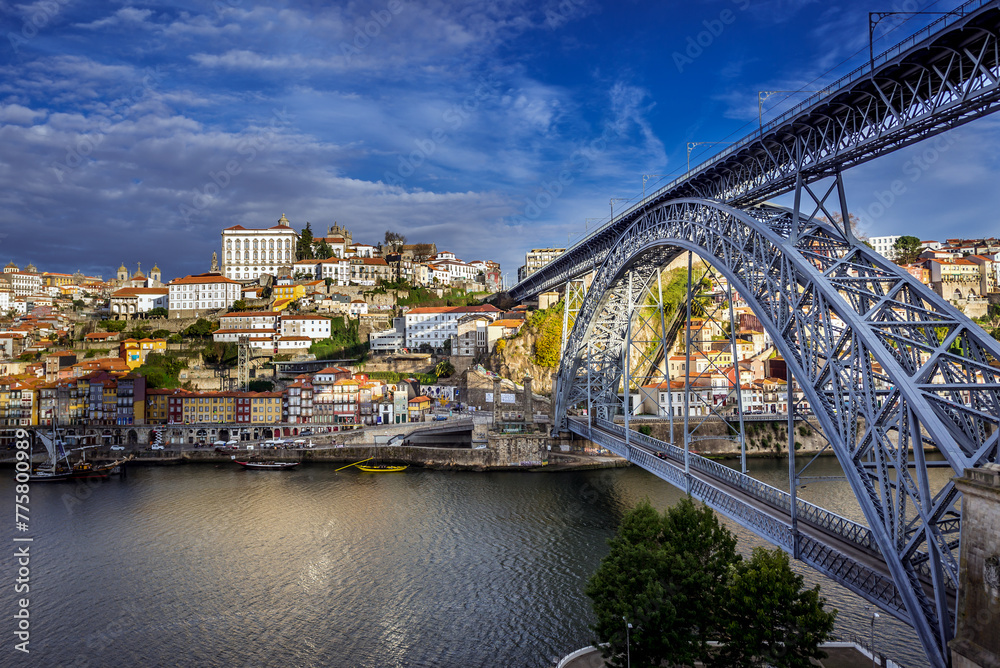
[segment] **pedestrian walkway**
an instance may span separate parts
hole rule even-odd
[[[848,642],[831,642],[823,645],[823,649],[827,654],[828,658],[812,663],[819,668],[871,668],[875,666],[890,668],[899,667],[893,661],[884,661],[878,656],[874,665],[870,654],[856,644]],[[591,647],[578,650],[566,656],[557,664],[557,668],[604,668],[605,664],[598,648]]]

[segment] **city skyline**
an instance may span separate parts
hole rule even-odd
[[[52,271],[113,276],[119,264],[158,263],[165,280],[206,271],[226,226],[270,227],[284,212],[297,232],[309,221],[317,234],[336,222],[351,229],[356,241],[376,244],[389,229],[463,258],[497,260],[512,279],[531,247],[560,247],[646,190],[658,187],[687,166],[689,141],[693,165],[757,127],[758,91],[818,90],[867,61],[869,5],[732,1],[677,7],[581,2],[473,4],[375,2],[320,9],[289,2],[276,9],[224,0],[198,14],[161,4],[136,4],[115,9],[58,2],[13,5],[3,20],[4,80],[0,92],[0,186],[5,194],[0,257]],[[997,159],[989,148],[1000,136],[1000,122],[990,117],[845,173],[850,204],[868,235],[913,233],[923,238],[995,236]],[[937,17],[889,20],[876,31],[876,52]],[[807,96],[778,92],[763,104],[764,121]]]

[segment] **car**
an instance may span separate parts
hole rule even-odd
[[[447,416],[441,415],[437,415],[433,417],[435,421],[442,421],[447,420]]]
[[[667,456],[665,452],[661,451],[655,451],[654,454],[657,457],[661,459],[667,459]]]
[[[163,450],[165,449],[163,445],[152,445],[151,448],[153,450]]]
[[[125,449],[124,446],[118,445],[114,445],[110,447],[110,450],[115,451],[122,451]]]

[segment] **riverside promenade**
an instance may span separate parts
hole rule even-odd
[[[854,642],[830,642],[821,646],[829,657],[818,661],[813,661],[813,665],[819,668],[871,668],[875,666],[887,668],[906,668],[877,654],[873,660],[871,652],[865,647]],[[575,651],[565,657],[557,664],[555,668],[604,668],[605,664],[597,647],[586,647]]]

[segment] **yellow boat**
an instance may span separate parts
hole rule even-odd
[[[399,472],[407,469],[409,465],[383,465],[385,464],[367,465],[358,464],[354,466],[360,470],[367,472]]]

